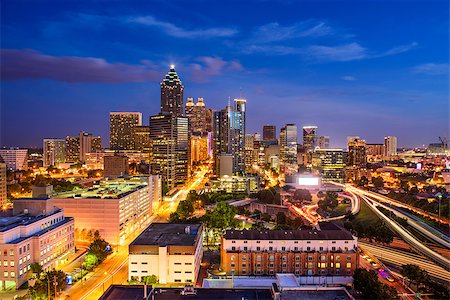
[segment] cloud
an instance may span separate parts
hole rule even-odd
[[[194,81],[203,83],[208,82],[211,77],[217,76],[222,74],[225,72],[241,71],[243,68],[241,64],[237,61],[226,61],[220,57],[213,57],[206,56],[197,58],[198,63],[190,64],[191,77]]]
[[[449,66],[450,65],[446,64],[426,63],[424,64],[418,65],[412,68],[412,72],[417,74],[436,75],[444,75],[449,73]]]
[[[331,34],[334,32],[331,27],[324,22],[319,22],[311,20],[306,21],[298,22],[290,26],[282,26],[276,22],[266,24],[259,27],[254,31],[252,36],[250,40],[255,43],[268,43],[278,41],[282,41],[302,37],[318,37]]]
[[[417,42],[413,42],[407,45],[403,45],[395,47],[392,48],[386,51],[376,55],[373,55],[373,57],[382,57],[400,54],[405,52],[409,51],[418,46],[418,44]]]
[[[360,60],[368,57],[367,49],[355,42],[351,43],[337,46],[324,46],[316,45],[310,46],[306,49],[305,54],[312,60],[323,62],[330,61],[338,61],[342,62],[347,61]]]
[[[204,38],[225,37],[229,37],[235,35],[238,31],[232,28],[224,28],[216,27],[218,28],[196,29],[190,30],[184,29],[173,24],[168,22],[160,21],[156,19],[152,16],[142,16],[138,17],[132,17],[128,18],[128,22],[133,23],[149,26],[157,27],[163,31],[168,35],[179,38],[186,38],[190,39],[197,38]]]
[[[340,78],[343,80],[348,81],[354,81],[357,79],[353,76],[347,75]]]
[[[161,78],[161,72],[155,69],[155,65],[147,60],[143,61],[138,65],[134,65],[119,63],[110,63],[101,58],[68,56],[54,56],[43,54],[34,50],[2,49],[0,52],[0,58],[2,62],[1,75],[2,80],[41,79],[47,79],[75,83],[87,82],[104,83],[139,82],[158,80]]]
[[[299,48],[277,45],[250,45],[242,48],[242,53],[246,54],[259,53],[270,55],[286,55],[300,53]]]

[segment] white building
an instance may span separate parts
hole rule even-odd
[[[397,137],[393,136],[388,136],[384,138],[384,143],[385,157],[389,157],[396,156],[397,154]]]
[[[201,224],[195,224],[153,223],[129,245],[129,270],[128,279],[141,281],[143,277],[147,276],[156,275],[159,282],[163,284],[170,283],[195,283],[197,278],[203,253],[203,229]]]
[[[7,148],[2,148],[4,149],[0,149],[0,156],[6,165],[6,168],[14,171],[19,170],[27,170],[28,168],[28,162],[27,164],[28,156],[28,150],[26,149],[12,148],[5,149]]]
[[[2,289],[19,287],[28,280],[28,272],[32,263],[38,263],[42,266],[44,270],[50,270],[56,268],[62,264],[67,262],[67,256],[74,252],[74,220],[64,216],[63,210],[55,207],[52,199],[15,199],[14,204],[14,216],[0,218],[0,268],[0,280],[2,283]]]
[[[56,166],[59,163],[64,163],[66,154],[65,152],[66,150],[66,143],[65,139],[44,139],[43,142],[43,163],[44,167],[52,166]]]

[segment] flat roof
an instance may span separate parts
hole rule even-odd
[[[44,215],[44,214],[37,216],[33,216],[28,214],[24,214],[16,216],[8,217],[0,217],[0,232],[4,232],[9,230],[18,226],[25,226],[31,224],[47,217],[53,215],[62,211],[61,209],[55,209],[52,213]],[[29,199],[24,199],[27,200]]]
[[[320,224],[320,230],[315,229],[293,230],[226,230],[224,237],[226,239],[233,240],[353,240],[352,234],[347,230],[331,222],[324,222]]]
[[[111,180],[102,180],[98,183],[93,185],[93,187],[79,189],[79,188],[72,191],[60,193],[53,195],[52,198],[61,199],[73,198],[78,199],[119,199],[124,197],[138,190],[148,186],[148,177],[133,177],[128,179],[122,178]]]
[[[198,232],[202,224],[191,224],[169,223],[153,223],[145,229],[130,245],[142,245],[167,246],[191,246],[195,245],[197,238]]]

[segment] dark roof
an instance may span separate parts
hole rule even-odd
[[[329,222],[323,222],[320,226],[321,230],[314,229],[300,230],[262,230],[264,231],[256,230],[227,230],[224,236],[225,239],[246,240],[352,240],[353,238],[352,234],[344,228],[340,227],[333,223]]]
[[[142,285],[111,285],[99,299],[100,300],[142,300],[144,299],[144,290]],[[152,286],[147,286],[148,296]]]
[[[191,246],[195,245],[197,238],[198,234],[197,234],[201,226],[200,224],[186,224],[164,223],[153,223],[144,230],[130,245],[147,245],[168,246],[172,245],[183,246]]]
[[[52,213],[48,214],[43,214],[38,216],[34,216],[27,214],[20,215],[16,216],[6,217],[0,217],[0,232],[4,232],[9,230],[17,226],[25,226],[31,224],[49,216],[53,215],[57,213],[61,212],[61,209],[55,209]],[[19,200],[21,199],[17,199],[15,200]]]

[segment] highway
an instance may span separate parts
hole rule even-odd
[[[359,241],[358,244],[361,249],[370,254],[376,257],[380,260],[392,265],[397,266],[401,266],[405,264],[415,264],[428,272],[431,276],[445,281],[450,283],[450,272],[439,266],[431,262],[426,258],[422,256],[415,254],[384,246],[374,245],[367,243]]]
[[[201,170],[194,175],[193,179],[186,183],[185,187],[181,189],[171,201],[163,201],[160,206],[146,224],[127,237],[123,244],[117,247],[116,251],[111,255],[91,273],[86,276],[86,280],[81,282],[76,283],[60,295],[58,299],[72,299],[76,300],[93,299],[98,299],[103,293],[112,283],[119,284],[126,282],[128,278],[128,245],[152,222],[166,222],[171,213],[175,211],[180,201],[184,200],[189,191],[197,188],[204,184],[209,179],[205,176],[209,170],[209,166],[203,166]]]

